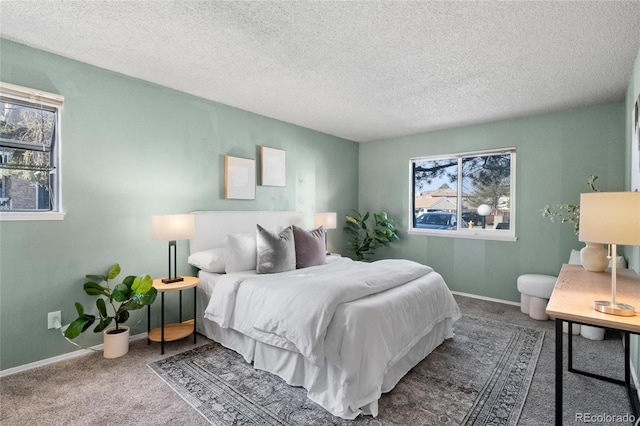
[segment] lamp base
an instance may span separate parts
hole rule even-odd
[[[624,316],[635,316],[635,307],[627,304],[622,304],[618,303],[614,305],[609,301],[593,301],[593,309],[600,312],[613,315]]]
[[[173,278],[164,278],[161,280],[164,284],[168,284],[178,282],[184,281],[184,278],[182,277],[175,277]]]

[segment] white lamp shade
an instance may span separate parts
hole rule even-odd
[[[581,194],[580,203],[579,240],[583,242],[590,242],[606,244],[631,245],[640,245],[640,192],[595,192]]]
[[[182,240],[192,238],[194,235],[194,218],[192,214],[176,214],[172,215],[152,215],[152,234],[153,240],[168,241]]]
[[[321,226],[325,229],[335,229],[337,226],[337,216],[335,212],[324,212],[320,213],[315,213],[314,218],[314,229]]]

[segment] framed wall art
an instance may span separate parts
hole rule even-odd
[[[255,184],[256,178],[255,160],[225,155],[225,182],[224,199],[233,199],[254,200],[256,192]]]
[[[282,150],[261,146],[260,145],[261,168],[261,185],[266,186],[273,186],[282,187],[286,186],[286,152]]]

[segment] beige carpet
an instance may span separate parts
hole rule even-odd
[[[207,425],[206,420],[185,402],[150,369],[147,364],[193,348],[192,338],[179,341],[167,343],[165,355],[161,356],[158,344],[146,345],[146,340],[132,342],[129,354],[117,360],[105,360],[100,352],[0,378],[0,426],[29,425]],[[455,296],[464,314],[491,318],[525,326],[538,328],[545,331],[543,347],[520,420],[519,425],[536,426],[553,424],[554,388],[554,358],[555,340],[552,321],[535,321],[520,313],[518,307]],[[575,414],[579,412],[622,414],[630,411],[624,387],[565,372],[565,425],[575,424]],[[600,373],[623,378],[623,349],[618,335],[608,333],[605,341],[595,342],[577,336],[574,341],[576,367],[595,369]],[[198,336],[198,345],[210,342],[206,338]]]

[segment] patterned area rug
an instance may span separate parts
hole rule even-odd
[[[477,317],[465,316],[455,324],[455,337],[446,341],[406,375],[391,392],[383,395],[379,402],[379,417],[364,416],[348,421],[335,417],[307,398],[304,388],[292,387],[276,376],[263,371],[256,370],[239,355],[215,343],[208,344],[148,365],[185,400],[214,425],[341,425],[346,424],[369,425],[516,425],[526,398],[542,345],[544,331],[514,325]]]

